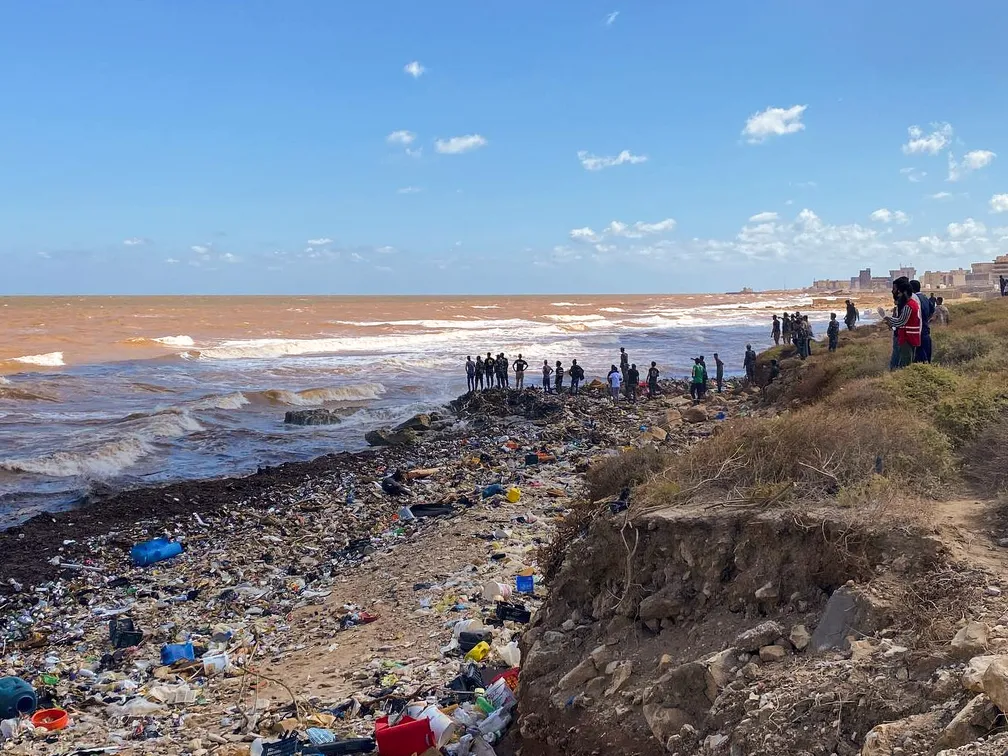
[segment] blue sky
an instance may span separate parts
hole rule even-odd
[[[0,293],[534,293],[703,291],[807,285],[813,277],[849,277],[863,264],[944,268],[1008,252],[1008,85],[1003,54],[1008,4],[850,1],[842,3],[526,2],[503,4],[387,2],[39,2],[6,4],[0,34],[4,106],[0,121]]]

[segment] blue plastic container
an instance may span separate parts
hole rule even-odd
[[[191,661],[195,660],[195,652],[191,642],[177,644],[169,644],[162,647],[161,652],[161,661],[163,665],[168,666],[180,661]]]
[[[518,593],[529,594],[534,594],[534,589],[535,585],[534,576],[526,576],[518,575],[516,578],[516,590]]]
[[[484,488],[482,494],[482,498],[489,498],[496,495],[503,495],[506,490],[502,484],[498,483],[493,483]]]
[[[181,543],[170,541],[164,537],[135,545],[131,551],[131,558],[136,566],[145,566],[174,557],[182,553],[182,547]]]
[[[16,718],[34,713],[37,707],[37,696],[32,686],[19,677],[1,677],[0,682],[0,720]]]

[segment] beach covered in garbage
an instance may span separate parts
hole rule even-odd
[[[710,434],[719,418],[751,411],[745,394],[707,409],[691,408],[681,385],[667,381],[659,399],[612,405],[600,384],[578,397],[498,391],[468,395],[372,442],[396,445],[276,468],[242,479],[147,490],[115,499],[103,518],[95,511],[66,512],[2,535],[11,558],[0,594],[0,751],[27,754],[205,754],[376,753],[383,755],[512,753],[515,746],[516,690],[521,683],[520,640],[549,588],[538,571],[537,556],[573,503],[586,497],[584,473],[593,460],[627,446],[659,445],[673,450]],[[15,679],[30,687],[31,700],[3,693]]]

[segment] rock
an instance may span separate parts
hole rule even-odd
[[[606,678],[603,676],[597,676],[589,681],[586,686],[584,691],[585,695],[595,699],[601,698],[606,688]]]
[[[749,662],[743,666],[741,672],[746,680],[753,681],[758,677],[759,671],[759,666],[753,662]]]
[[[972,742],[986,735],[994,725],[998,712],[986,695],[980,694],[973,698],[953,719],[944,730],[936,743],[936,749],[944,749],[957,748]]]
[[[706,422],[708,418],[706,410],[699,406],[693,406],[689,407],[685,407],[681,412],[682,421],[694,424]]]
[[[652,685],[645,689],[643,699],[644,703],[680,709],[687,713],[691,719],[699,719],[705,715],[713,702],[708,693],[713,686],[707,666],[704,662],[694,661],[675,667],[663,675]]]
[[[689,714],[682,710],[674,707],[667,707],[651,704],[644,704],[643,709],[644,717],[655,738],[661,743],[665,743],[671,737],[678,734],[684,726],[693,724]]]
[[[868,659],[874,655],[878,648],[872,641],[868,639],[862,640],[849,640],[851,655],[851,661],[858,662]]]
[[[598,671],[593,660],[589,657],[581,662],[560,679],[558,686],[559,690],[564,691],[572,691],[575,689],[581,688],[590,680],[598,675]]]
[[[729,741],[728,736],[720,733],[716,733],[708,736],[704,741],[705,753],[714,753]]]
[[[562,663],[566,652],[563,646],[559,644],[549,644],[544,641],[536,641],[528,652],[527,657],[523,659],[522,670],[532,678],[538,678],[556,670]]]
[[[631,677],[633,672],[633,664],[630,660],[619,663],[613,672],[610,685],[605,691],[605,696],[610,697],[618,693]]]
[[[669,593],[660,591],[644,599],[639,606],[638,614],[641,621],[646,622],[650,620],[667,618],[677,616],[683,605],[682,599]]]
[[[951,645],[954,653],[961,658],[967,658],[980,655],[986,650],[988,641],[988,627],[986,623],[971,621],[958,631],[952,640]]]
[[[922,732],[935,726],[930,715],[913,715],[905,719],[880,724],[875,727],[866,735],[860,756],[890,756],[905,753],[902,749],[906,740],[907,735]]]
[[[595,648],[590,654],[591,657],[597,668],[601,670],[605,668],[612,658],[612,653],[607,645],[602,645]]]
[[[982,678],[982,687],[983,691],[997,707],[1003,711],[1008,711],[1008,657],[1001,656],[991,660],[984,672]]]
[[[683,418],[679,411],[673,409],[665,411],[665,424],[670,428],[675,428],[683,423]]]
[[[773,644],[775,640],[784,634],[782,626],[774,621],[766,621],[740,634],[733,643],[737,650],[748,653],[755,653],[765,646]]]
[[[319,408],[312,409],[292,410],[285,413],[284,423],[303,426],[312,426],[338,424],[342,418],[342,414],[334,410]]]
[[[735,677],[736,659],[738,652],[736,648],[729,648],[707,658],[705,662],[709,674],[707,680],[708,684],[707,695],[713,701],[717,696]]]
[[[411,430],[392,431],[388,429],[380,429],[370,431],[365,434],[365,441],[372,446],[399,446],[411,444],[415,441],[416,437],[415,433]]]
[[[821,620],[813,632],[809,647],[818,652],[829,650],[845,650],[849,648],[848,636],[862,637],[876,631],[881,621],[880,611],[871,599],[852,585],[848,584],[834,591],[827,604]]]
[[[762,662],[769,663],[773,663],[783,661],[787,656],[785,649],[777,645],[767,645],[759,649],[759,655]]]
[[[974,657],[970,659],[962,676],[962,684],[963,688],[974,693],[980,693],[985,692],[983,684],[983,678],[986,671],[992,662],[1000,657],[996,655],[984,655]]]
[[[658,426],[651,426],[642,435],[643,440],[658,443],[664,442],[666,439],[668,434],[665,430]]]
[[[776,600],[779,596],[779,591],[776,584],[772,581],[771,580],[755,591],[755,598],[761,601],[768,600]]]
[[[431,425],[431,417],[427,414],[418,414],[397,426],[394,430],[397,432],[407,430],[422,432],[430,429]]]
[[[793,627],[789,636],[789,640],[796,650],[801,651],[805,650],[809,645],[811,637],[807,630],[803,624],[798,624]]]
[[[659,662],[659,671],[663,673],[670,669],[673,666],[674,662],[673,658],[668,654],[663,654]]]
[[[988,596],[995,597],[1001,596],[1002,592],[998,586],[990,585],[986,587],[985,591]]]

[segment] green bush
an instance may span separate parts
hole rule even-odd
[[[936,427],[950,437],[956,445],[973,439],[983,430],[998,420],[1003,409],[1008,406],[1007,387],[998,389],[982,384],[974,384],[964,391],[945,397],[938,402],[933,411],[933,420]]]
[[[981,333],[956,333],[945,331],[934,332],[933,339],[934,346],[933,355],[934,361],[940,364],[949,364],[954,365],[969,362],[983,357],[998,348],[999,340],[991,334]]]

